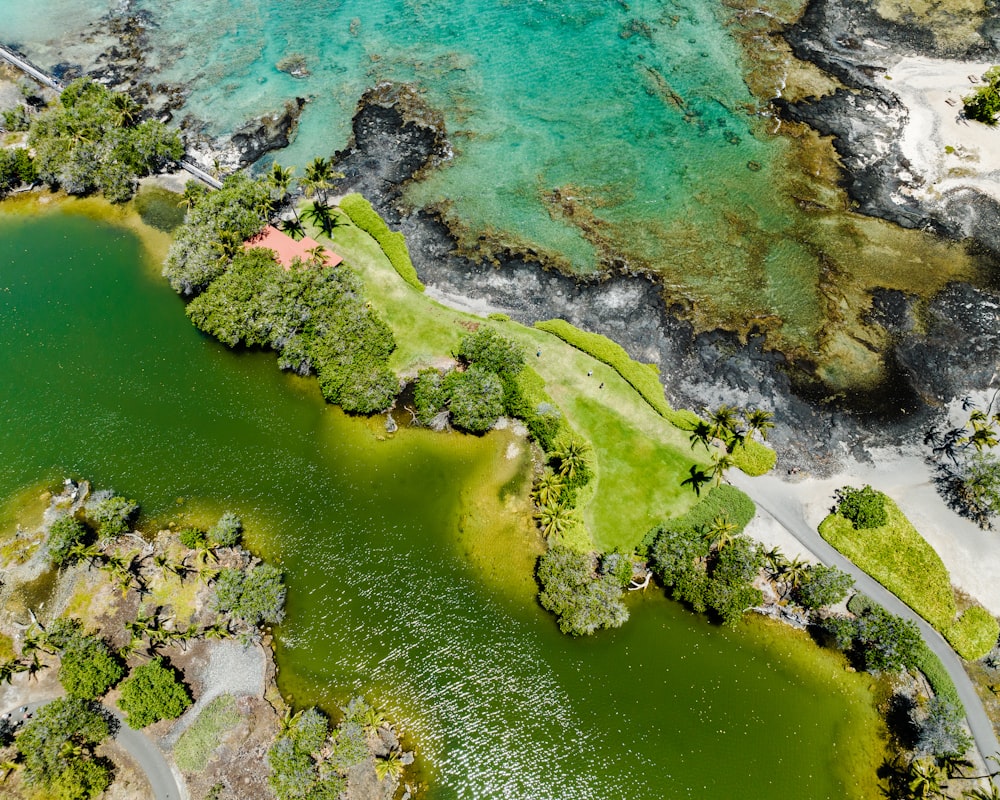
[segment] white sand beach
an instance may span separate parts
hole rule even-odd
[[[902,153],[910,162],[913,177],[922,179],[922,185],[905,190],[920,199],[935,200],[956,189],[972,188],[1000,201],[1000,128],[965,119],[962,113],[963,99],[980,86],[983,73],[994,65],[989,62],[968,62],[906,56],[887,71],[884,79],[888,88],[899,97],[909,112],[900,140]]]

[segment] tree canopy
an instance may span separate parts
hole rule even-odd
[[[179,135],[154,120],[137,121],[140,108],[127,95],[115,92],[88,78],[80,78],[65,87],[56,105],[40,114],[31,122],[28,141],[35,153],[35,167],[40,178],[73,194],[85,194],[99,189],[111,202],[122,202],[131,198],[138,178],[159,170],[179,160],[184,151]]]
[[[101,536],[113,537],[129,531],[139,511],[140,506],[136,501],[115,495],[94,501],[87,506],[87,514],[89,519],[98,529]]]
[[[24,764],[25,779],[29,784],[46,789],[46,796],[63,800],[87,800],[102,793],[111,782],[111,770],[105,761],[94,757],[94,748],[110,734],[110,727],[106,718],[93,703],[76,698],[60,698],[38,709],[14,742]]]
[[[49,561],[53,566],[60,567],[70,561],[71,555],[76,547],[84,542],[87,536],[87,529],[73,516],[66,514],[61,514],[49,527],[48,534],[47,549]]]
[[[604,627],[619,627],[627,621],[629,614],[622,601],[622,584],[613,568],[599,575],[597,560],[592,554],[581,553],[557,544],[539,558],[536,572],[541,588],[539,601],[543,607],[557,615],[560,631],[574,635],[589,635]]]
[[[284,603],[286,592],[281,571],[270,564],[259,564],[245,571],[228,568],[222,570],[216,579],[215,588],[215,605],[218,610],[230,614],[252,627],[264,624],[276,624],[284,618]]]
[[[162,719],[176,719],[193,703],[188,688],[179,680],[175,670],[165,665],[159,657],[149,662],[133,669],[131,675],[122,683],[121,694],[118,704],[122,711],[126,713],[129,726],[138,730]]]
[[[855,529],[860,530],[876,528],[885,525],[888,519],[888,515],[885,506],[885,497],[882,493],[875,490],[869,485],[865,485],[861,490],[851,487],[844,487],[837,492],[838,500],[837,513],[851,521]]]

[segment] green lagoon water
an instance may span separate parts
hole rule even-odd
[[[865,287],[876,285],[926,292],[960,273],[966,260],[959,250],[927,257],[933,247],[922,234],[890,232],[887,225],[846,215],[829,154],[803,163],[802,144],[772,133],[781,126],[756,110],[769,98],[754,98],[744,81],[745,73],[774,58],[774,40],[761,33],[745,51],[734,37],[778,13],[787,16],[796,0],[760,0],[761,13],[741,18],[717,0],[272,0],[135,0],[133,8],[152,14],[149,57],[163,79],[187,84],[192,91],[184,111],[209,122],[212,133],[231,131],[248,117],[280,108],[290,97],[308,97],[297,140],[276,158],[297,165],[345,146],[358,98],[380,80],[413,83],[444,116],[456,157],[408,190],[412,204],[443,203],[466,230],[536,247],[581,274],[593,273],[611,258],[661,274],[669,299],[687,303],[699,325],[764,326],[776,345],[823,361],[855,359],[849,368],[841,365],[834,384],[862,383],[879,370],[866,344],[846,342],[834,329],[864,327]],[[45,66],[64,61],[69,19],[86,23],[119,4],[107,0],[0,0],[1,38],[16,43]],[[279,61],[294,54],[302,57],[311,74],[297,79],[277,69]],[[545,199],[556,188],[569,199],[571,214]],[[770,82],[780,91],[780,69]]]
[[[0,497],[31,494],[68,476],[85,477],[143,500],[146,519],[233,509],[244,515],[254,545],[285,568],[290,589],[287,620],[276,636],[282,688],[300,704],[319,702],[330,709],[361,690],[404,724],[432,783],[424,798],[498,798],[584,800],[679,798],[770,800],[778,792],[816,800],[873,798],[872,777],[879,760],[878,726],[865,677],[845,672],[841,659],[782,627],[753,623],[733,632],[720,630],[651,592],[633,600],[633,620],[622,630],[583,641],[566,638],[535,604],[526,580],[488,581],[468,557],[458,528],[463,494],[504,460],[511,434],[495,432],[481,439],[405,431],[386,441],[379,421],[352,420],[323,403],[313,381],[280,374],[267,354],[235,354],[196,332],[133,234],[89,219],[51,212],[39,217],[0,216]],[[485,541],[476,546],[501,552],[511,543]]]

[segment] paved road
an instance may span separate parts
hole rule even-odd
[[[140,731],[136,731],[130,728],[122,715],[107,705],[101,707],[116,718],[120,724],[115,739],[121,747],[127,751],[145,774],[151,786],[153,795],[158,800],[185,800],[187,794],[181,791],[172,771],[158,746],[147,736]],[[50,698],[44,701],[27,705],[29,715],[41,706],[57,698]],[[22,717],[19,707],[9,710],[12,719],[19,721]]]
[[[780,479],[772,477],[750,478],[734,469],[729,476],[732,484],[748,494],[758,506],[768,513],[826,565],[838,567],[852,576],[858,589],[893,613],[916,623],[929,647],[941,660],[953,680],[966,711],[968,723],[978,749],[982,757],[991,756],[1000,751],[1000,745],[982,704],[959,658],[945,639],[921,617],[887,589],[852,563],[826,542],[806,520],[801,504],[791,498],[787,487]]]

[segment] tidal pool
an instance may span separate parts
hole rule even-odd
[[[0,216],[0,497],[32,497],[24,488],[84,477],[142,500],[145,520],[202,519],[229,507],[245,517],[252,545],[282,565],[289,584],[288,618],[276,634],[281,687],[300,705],[319,703],[332,711],[353,693],[364,692],[404,726],[425,768],[426,798],[634,799],[681,798],[769,800],[779,792],[816,800],[870,800],[884,747],[867,677],[848,672],[840,656],[818,649],[803,635],[760,621],[723,631],[651,591],[631,599],[632,619],[624,629],[582,641],[564,637],[534,602],[530,570],[537,542],[499,510],[516,499],[524,457],[507,458],[525,443],[505,431],[478,438],[405,430],[387,439],[380,419],[351,419],[323,403],[313,381],[280,374],[269,354],[232,352],[197,333],[133,233],[87,218],[52,210],[40,216]]]

